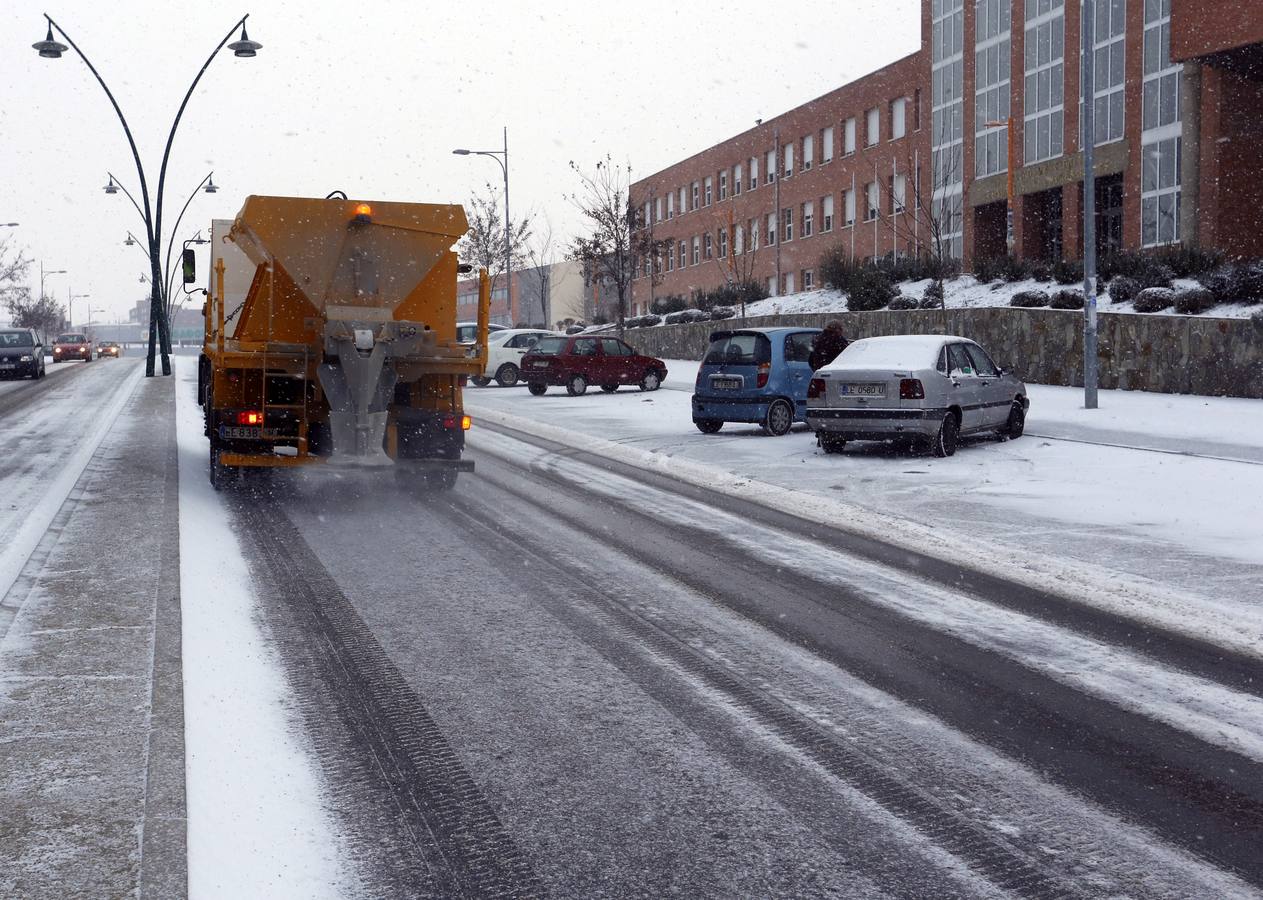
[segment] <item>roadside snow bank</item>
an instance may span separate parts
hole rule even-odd
[[[348,895],[332,818],[323,805],[316,763],[303,744],[301,727],[286,710],[294,706],[283,672],[258,625],[249,571],[225,508],[206,478],[207,452],[200,409],[195,400],[196,359],[177,356],[180,561],[184,681],[189,898],[250,897],[307,899]]]

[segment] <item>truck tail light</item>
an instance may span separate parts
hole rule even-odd
[[[463,415],[459,416],[453,415],[447,415],[443,420],[442,424],[445,429],[453,429],[470,430],[472,423],[472,418],[468,415]]]
[[[813,399],[824,398],[826,391],[826,380],[819,378],[812,378],[809,383],[807,395],[808,399]]]
[[[763,363],[758,366],[756,384],[757,388],[762,388],[766,386],[769,378],[770,368],[770,363]]]
[[[918,379],[905,378],[900,380],[899,396],[901,400],[918,400],[926,398],[922,382]]]
[[[263,421],[263,416],[260,411],[248,410],[236,412],[236,424],[243,426],[254,426],[261,425]]]

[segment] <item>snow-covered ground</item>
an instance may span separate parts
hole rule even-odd
[[[334,826],[321,796],[318,766],[289,711],[296,706],[274,651],[259,626],[249,569],[221,496],[216,494],[206,479],[207,447],[195,394],[196,358],[176,356],[179,461],[180,557],[188,824],[189,897],[235,897],[312,898],[350,895]]]
[[[1079,389],[1032,385],[1028,434],[1016,442],[970,441],[948,460],[898,454],[879,444],[853,444],[841,455],[825,455],[816,448],[813,435],[801,425],[784,438],[766,437],[756,426],[728,424],[717,436],[700,435],[691,423],[690,396],[698,363],[672,360],[665,390],[650,394],[630,390],[572,398],[558,388],[537,399],[522,389],[469,389],[465,402],[475,417],[474,446],[478,419],[525,424],[554,438],[703,483],[709,483],[883,536],[884,530],[964,555],[965,561],[1018,575],[1037,585],[1077,591],[1081,599],[1256,653],[1263,647],[1263,612],[1254,600],[1263,592],[1263,541],[1258,540],[1259,497],[1263,495],[1263,401],[1101,391],[1100,410],[1084,411]]]
[[[971,274],[945,280],[945,303],[948,309],[982,307],[1009,306],[1013,295],[1021,291],[1040,290],[1049,293],[1064,289],[1082,291],[1082,285],[1060,285],[1054,282],[1039,282],[1031,279],[1010,283],[1001,282],[979,283]],[[746,316],[751,317],[785,314],[842,312],[847,310],[847,297],[843,292],[830,289],[819,289],[771,297],[746,306]],[[1202,315],[1208,317],[1243,318],[1263,309],[1263,304],[1218,304]],[[1098,311],[1116,313],[1135,313],[1132,302],[1113,303],[1106,291],[1098,299]],[[901,294],[921,300],[930,280],[900,282],[897,287]],[[1178,279],[1173,283],[1176,288],[1197,286],[1196,280]]]

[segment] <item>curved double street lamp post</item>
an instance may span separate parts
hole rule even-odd
[[[202,76],[220,50],[227,44],[237,57],[254,57],[262,45],[249,39],[246,29],[248,14],[237,21],[214,49],[193,80],[181,103],[171,127],[162,159],[157,188],[156,202],[151,205],[148,184],[142,162],[130,128],[113,94],[93,64],[61,27],[45,13],[48,27],[46,38],[32,45],[42,58],[59,59],[67,49],[73,49],[89,69],[106,94],[120,121],[131,149],[140,182],[143,207],[132,198],[145,223],[150,264],[151,308],[149,342],[145,375],[154,376],[156,343],[161,343],[162,375],[171,375],[169,323],[164,301],[161,262],[162,215],[166,173],[173,141],[185,108]],[[239,40],[228,43],[239,27],[241,31]],[[54,39],[54,30],[66,43]]]

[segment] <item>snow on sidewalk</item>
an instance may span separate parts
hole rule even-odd
[[[351,894],[331,815],[324,805],[316,761],[305,745],[300,723],[287,711],[295,705],[279,663],[258,624],[250,574],[223,498],[213,490],[207,479],[207,444],[195,395],[196,358],[176,356],[180,490],[180,580],[182,597],[190,897],[321,898]]]

